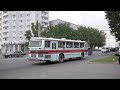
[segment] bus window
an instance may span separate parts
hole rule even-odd
[[[83,48],[84,47],[84,43],[80,43],[80,48]]]
[[[56,49],[56,43],[52,43],[52,49]]]
[[[85,44],[85,47],[87,47],[87,44]]]
[[[62,48],[65,47],[65,42],[58,42],[58,48]]]
[[[45,41],[45,47],[48,47],[46,48],[50,47],[50,41]]]
[[[73,48],[73,43],[71,42],[66,42],[66,47],[69,48]]]
[[[30,41],[29,46],[30,47],[41,47],[42,43],[42,41]]]
[[[79,48],[79,43],[74,43],[74,48]]]

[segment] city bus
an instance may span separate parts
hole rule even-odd
[[[33,37],[30,39],[29,46],[29,60],[33,60],[42,61],[50,62],[59,61],[61,63],[65,61],[63,60],[70,60],[68,59],[78,58],[80,59],[85,57],[88,56],[88,45],[86,41],[74,40],[70,40],[63,38],[59,39],[53,38],[49,38],[37,37]]]

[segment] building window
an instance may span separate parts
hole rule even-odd
[[[20,20],[21,23],[24,21]]]
[[[27,25],[27,28],[30,28],[30,25]]]
[[[16,23],[15,19],[14,21],[13,19],[13,23]]]
[[[5,41],[7,41],[7,38],[4,38]]]
[[[13,17],[14,18],[17,16],[14,14]]]
[[[8,15],[4,16],[3,15],[3,19],[9,18],[8,17]]]
[[[48,20],[48,18],[43,16],[42,17],[43,20]]]
[[[20,28],[23,28],[22,24],[21,26],[20,24]]]
[[[3,13],[7,13],[9,11],[3,11]]]
[[[22,33],[24,32],[20,31],[21,34],[24,34]]]
[[[49,24],[46,22],[42,22],[42,24],[47,25]]]
[[[30,17],[30,14],[27,14],[27,17]]]
[[[45,15],[49,13],[45,11],[42,11],[42,15],[43,14]]]
[[[27,20],[27,23],[31,22],[29,21],[31,20]]]
[[[22,36],[21,38],[20,36],[20,40],[23,40]]]
[[[13,29],[15,29],[15,26],[13,26]]]
[[[5,30],[9,29],[8,28],[8,26],[2,28]]]
[[[23,14],[20,14],[20,17],[23,17]]]
[[[7,21],[2,22],[5,24],[6,24],[9,22]]]
[[[5,35],[6,35],[9,33],[7,32],[2,33]]]

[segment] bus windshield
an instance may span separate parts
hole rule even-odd
[[[30,41],[29,46],[30,47],[41,47],[42,43],[42,41]]]

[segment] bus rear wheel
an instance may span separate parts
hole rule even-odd
[[[64,62],[64,56],[65,55],[61,54],[59,56],[59,61],[60,63]]]
[[[81,55],[80,60],[84,58],[84,53],[82,51]]]
[[[47,60],[46,63],[53,63],[49,60]]]

